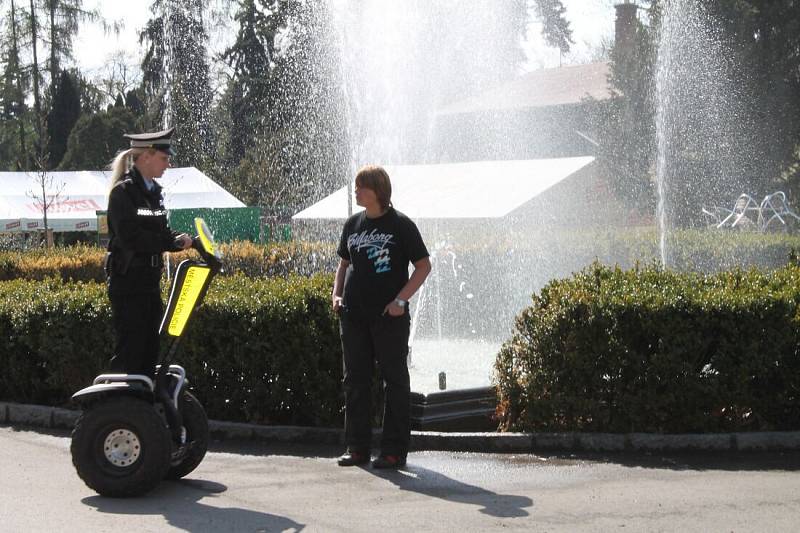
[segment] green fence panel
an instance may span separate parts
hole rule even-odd
[[[254,207],[244,207],[240,208],[205,208],[175,209],[169,210],[168,216],[170,227],[174,230],[188,233],[192,235],[196,234],[193,221],[195,217],[203,218],[213,233],[216,241],[221,242],[228,242],[236,240],[248,240],[254,242],[259,242],[260,222],[260,208]]]

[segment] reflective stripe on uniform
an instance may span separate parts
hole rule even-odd
[[[162,209],[158,210],[155,210],[143,208],[137,208],[137,215],[142,216],[165,216],[167,213],[167,211]]]

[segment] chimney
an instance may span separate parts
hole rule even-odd
[[[636,20],[636,11],[638,6],[635,3],[627,2],[615,5],[616,14],[615,29],[615,56],[626,62],[633,55],[635,46]]]

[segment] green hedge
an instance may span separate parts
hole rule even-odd
[[[304,242],[271,243],[263,245],[243,241],[221,244],[220,248],[225,256],[225,276],[240,274],[255,278],[280,276],[285,277],[295,274],[309,276],[320,273],[332,273],[338,263],[334,245],[329,243]],[[97,246],[81,244],[72,246],[24,251],[0,251],[0,281],[18,279],[41,280],[55,276],[65,281],[104,281],[105,277],[102,267],[105,250]],[[198,256],[194,250],[169,254],[173,270],[182,259]]]
[[[463,277],[443,280],[458,285],[465,279],[479,289],[484,283],[480,272],[501,271],[514,278],[522,268],[535,273],[540,280],[564,277],[596,260],[605,264],[617,264],[625,268],[659,259],[658,234],[651,228],[588,229],[577,230],[557,229],[535,234],[528,232],[516,234],[507,230],[500,235],[485,228],[474,228],[466,234],[447,234],[447,248],[439,251],[439,256],[448,262],[451,255],[460,266]],[[674,270],[682,271],[699,270],[710,272],[753,266],[763,269],[781,268],[792,250],[800,250],[800,235],[768,234],[704,230],[684,230],[671,234],[669,241]],[[295,242],[260,244],[241,241],[219,245],[225,255],[226,275],[242,274],[252,277],[287,276],[293,274],[310,275],[333,272],[338,262],[333,242]],[[102,267],[104,250],[96,246],[80,244],[72,246],[26,251],[0,251],[0,280],[24,278],[40,280],[54,276],[73,281],[103,281]],[[172,265],[187,257],[196,256],[194,252],[172,253]],[[439,242],[428,242],[431,252],[436,253]]]
[[[517,319],[513,336],[496,360],[503,428],[518,430],[659,431],[713,431],[800,428],[797,304],[800,292],[797,267],[777,268],[795,245],[793,235],[699,234],[694,237],[697,253],[685,257],[746,257],[769,261],[770,273],[734,271],[712,275],[666,272],[652,266],[625,271],[595,265],[574,276],[547,284]],[[331,244],[290,243],[264,246],[235,242],[225,248],[227,275],[217,279],[186,337],[178,355],[213,418],[274,424],[335,425],[341,423],[340,354],[336,320],[329,311],[330,275],[310,275],[334,270],[335,255]],[[95,281],[65,283],[59,279],[103,279],[99,267],[102,250],[86,246],[24,254],[0,253],[0,279],[27,277],[40,281],[0,281],[0,399],[63,406],[74,391],[88,384],[111,356],[112,334],[104,285]],[[488,312],[496,302],[531,300],[511,283],[527,286],[555,273],[551,262],[578,270],[593,249],[601,259],[640,256],[655,250],[652,233],[630,231],[625,236],[586,232],[562,233],[552,236],[561,246],[536,248],[521,240],[505,254],[516,258],[507,265],[487,264],[494,256],[478,237],[468,246],[453,245],[458,253],[453,265],[438,264],[445,331],[488,332],[490,320],[511,325],[514,318]],[[423,311],[421,330],[437,323]],[[443,276],[457,266],[459,276]],[[489,267],[492,276],[480,274]]]
[[[245,422],[328,426],[341,424],[341,351],[336,320],[329,308],[331,275],[267,280],[254,280],[239,276],[216,278],[205,302],[189,326],[178,352],[178,360],[187,369],[191,382],[212,418]],[[18,280],[0,283],[0,333],[3,339],[0,352],[0,400],[60,406],[68,404],[72,393],[88,384],[106,366],[113,344],[109,306],[103,283],[67,283],[53,278],[38,282]]]
[[[769,273],[739,270],[711,275],[672,272],[653,267],[624,271],[595,264],[570,278],[549,283],[516,320],[514,336],[504,344],[495,364],[503,428],[510,430],[578,430],[608,432],[698,432],[800,429],[800,268],[792,266]]]
[[[105,251],[97,246],[81,244],[72,246],[49,249],[40,249],[25,251],[0,251],[0,281],[5,281],[17,279],[42,280],[51,277],[58,277],[64,280],[85,281],[102,281],[104,277],[102,266]]]
[[[341,354],[337,320],[330,310],[331,274],[306,278],[295,276],[270,280],[253,280],[238,275],[217,285],[186,335],[181,348],[181,358],[210,415],[220,419],[272,424],[321,425],[326,427],[342,423]]]
[[[108,303],[102,285],[94,283],[65,284],[54,279],[37,282],[19,280],[0,282],[0,335],[3,340],[0,351],[0,399],[26,403],[53,405],[65,405],[71,393],[87,385],[109,356],[109,346],[113,345]]]

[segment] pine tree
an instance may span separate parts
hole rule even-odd
[[[35,150],[34,160],[40,163],[45,162],[46,158],[43,152],[46,144],[44,137],[44,118],[41,101],[41,87],[42,83],[41,74],[41,70],[38,57],[39,39],[39,31],[40,29],[39,20],[34,0],[29,0],[30,8],[28,14],[28,30],[30,37],[30,47],[33,61],[31,69],[31,74],[33,82],[34,116],[34,124],[36,133]]]
[[[349,180],[349,150],[344,102],[338,57],[326,4],[322,2],[306,2],[299,0],[285,1],[285,20],[276,21],[289,27],[284,47],[273,59],[274,66],[271,75],[267,139],[261,140],[261,147],[254,147],[255,151],[262,150],[273,154],[270,167],[280,169],[283,185],[275,188],[284,191],[282,195],[271,198],[268,215],[288,215],[322,198]],[[254,158],[252,150],[248,158]]]
[[[101,22],[105,25],[96,10],[83,10],[83,0],[43,0],[42,10],[47,21],[47,34],[49,50],[48,70],[50,74],[51,87],[56,86],[62,66],[65,62],[73,59],[72,50],[72,41],[78,31],[80,22]]]
[[[148,100],[148,115],[145,127],[149,129],[170,125],[176,127],[175,140],[179,148],[178,154],[174,159],[177,165],[190,165],[199,166],[210,165],[209,159],[215,144],[215,137],[210,126],[210,113],[212,101],[207,52],[208,37],[203,24],[203,2],[199,0],[155,0],[152,7],[153,15],[139,39],[148,43],[148,50],[142,65],[145,93]]]
[[[657,38],[661,18],[658,4],[654,2],[649,11],[649,24],[644,24],[639,17],[634,22],[635,26],[631,30],[633,41],[628,49],[613,48],[611,54],[611,74],[610,83],[614,91],[612,98],[595,106],[596,113],[591,116],[597,122],[595,128],[601,141],[598,151],[599,160],[605,169],[604,173],[611,176],[610,184],[617,197],[641,214],[655,213],[656,201],[656,191],[652,174],[656,156],[654,88],[655,84],[655,66],[658,45]]]
[[[227,88],[224,102],[228,116],[227,138],[224,144],[224,165],[228,168],[233,168],[243,159],[247,148],[252,144],[252,138],[264,132],[268,104],[271,68],[270,61],[274,47],[275,30],[274,15],[268,16],[265,12],[275,6],[259,0],[241,0],[235,19],[239,27],[235,42],[221,56],[230,66],[233,72]]]
[[[140,88],[128,91],[125,96],[125,107],[129,109],[137,119],[137,121],[143,120],[146,113],[146,107],[143,98],[143,90]]]
[[[78,74],[62,71],[58,81],[55,86],[52,98],[52,106],[47,118],[47,131],[49,162],[50,168],[56,168],[65,154],[70,133],[81,115],[81,99],[76,78]]]
[[[706,7],[720,26],[724,28],[727,48],[732,51],[744,74],[737,81],[746,94],[748,117],[743,117],[741,128],[749,130],[748,150],[759,156],[743,162],[744,170],[753,177],[762,194],[777,188],[791,187],[795,203],[800,202],[800,7],[796,0],[724,0],[709,3]]]
[[[7,32],[3,37],[2,50],[2,58],[4,65],[2,76],[2,117],[3,121],[2,132],[2,144],[4,148],[0,156],[3,166],[18,170],[30,168],[31,162],[31,157],[28,151],[26,120],[28,116],[25,100],[27,91],[29,87],[29,80],[20,60],[21,41],[20,21],[20,13],[16,5],[15,0],[11,0],[5,20]]]
[[[125,149],[129,146],[129,142],[122,135],[130,130],[131,126],[135,121],[135,117],[131,110],[125,107],[112,107],[108,110],[92,114],[84,114],[75,125],[70,135],[67,145],[67,151],[59,166],[59,170],[98,170],[106,167],[118,151]]]
[[[683,116],[671,118],[680,121],[681,129],[668,156],[673,179],[680,181],[671,193],[675,220],[681,226],[699,223],[700,203],[733,202],[740,191],[761,196],[777,188],[788,188],[795,198],[800,197],[800,31],[800,12],[792,0],[725,0],[694,4],[707,31],[713,31],[711,39],[714,49],[698,50],[692,66],[706,78],[691,79],[689,86],[676,87],[682,94],[671,95]],[[635,46],[631,55],[615,49],[612,53],[613,68],[611,82],[617,94],[604,114],[602,157],[612,170],[616,178],[613,184],[621,196],[651,213],[655,203],[654,172],[657,153],[655,122],[658,103],[655,99],[656,67],[664,9],[676,9],[676,4],[668,4],[662,0],[651,0],[648,8],[647,25],[637,21]],[[709,146],[708,131],[714,131],[723,141]],[[729,111],[713,113],[717,108]]]
[[[569,51],[572,40],[572,32],[565,17],[565,9],[561,0],[534,0],[533,4],[537,15],[543,26],[542,33],[548,45],[558,48],[563,54]]]

